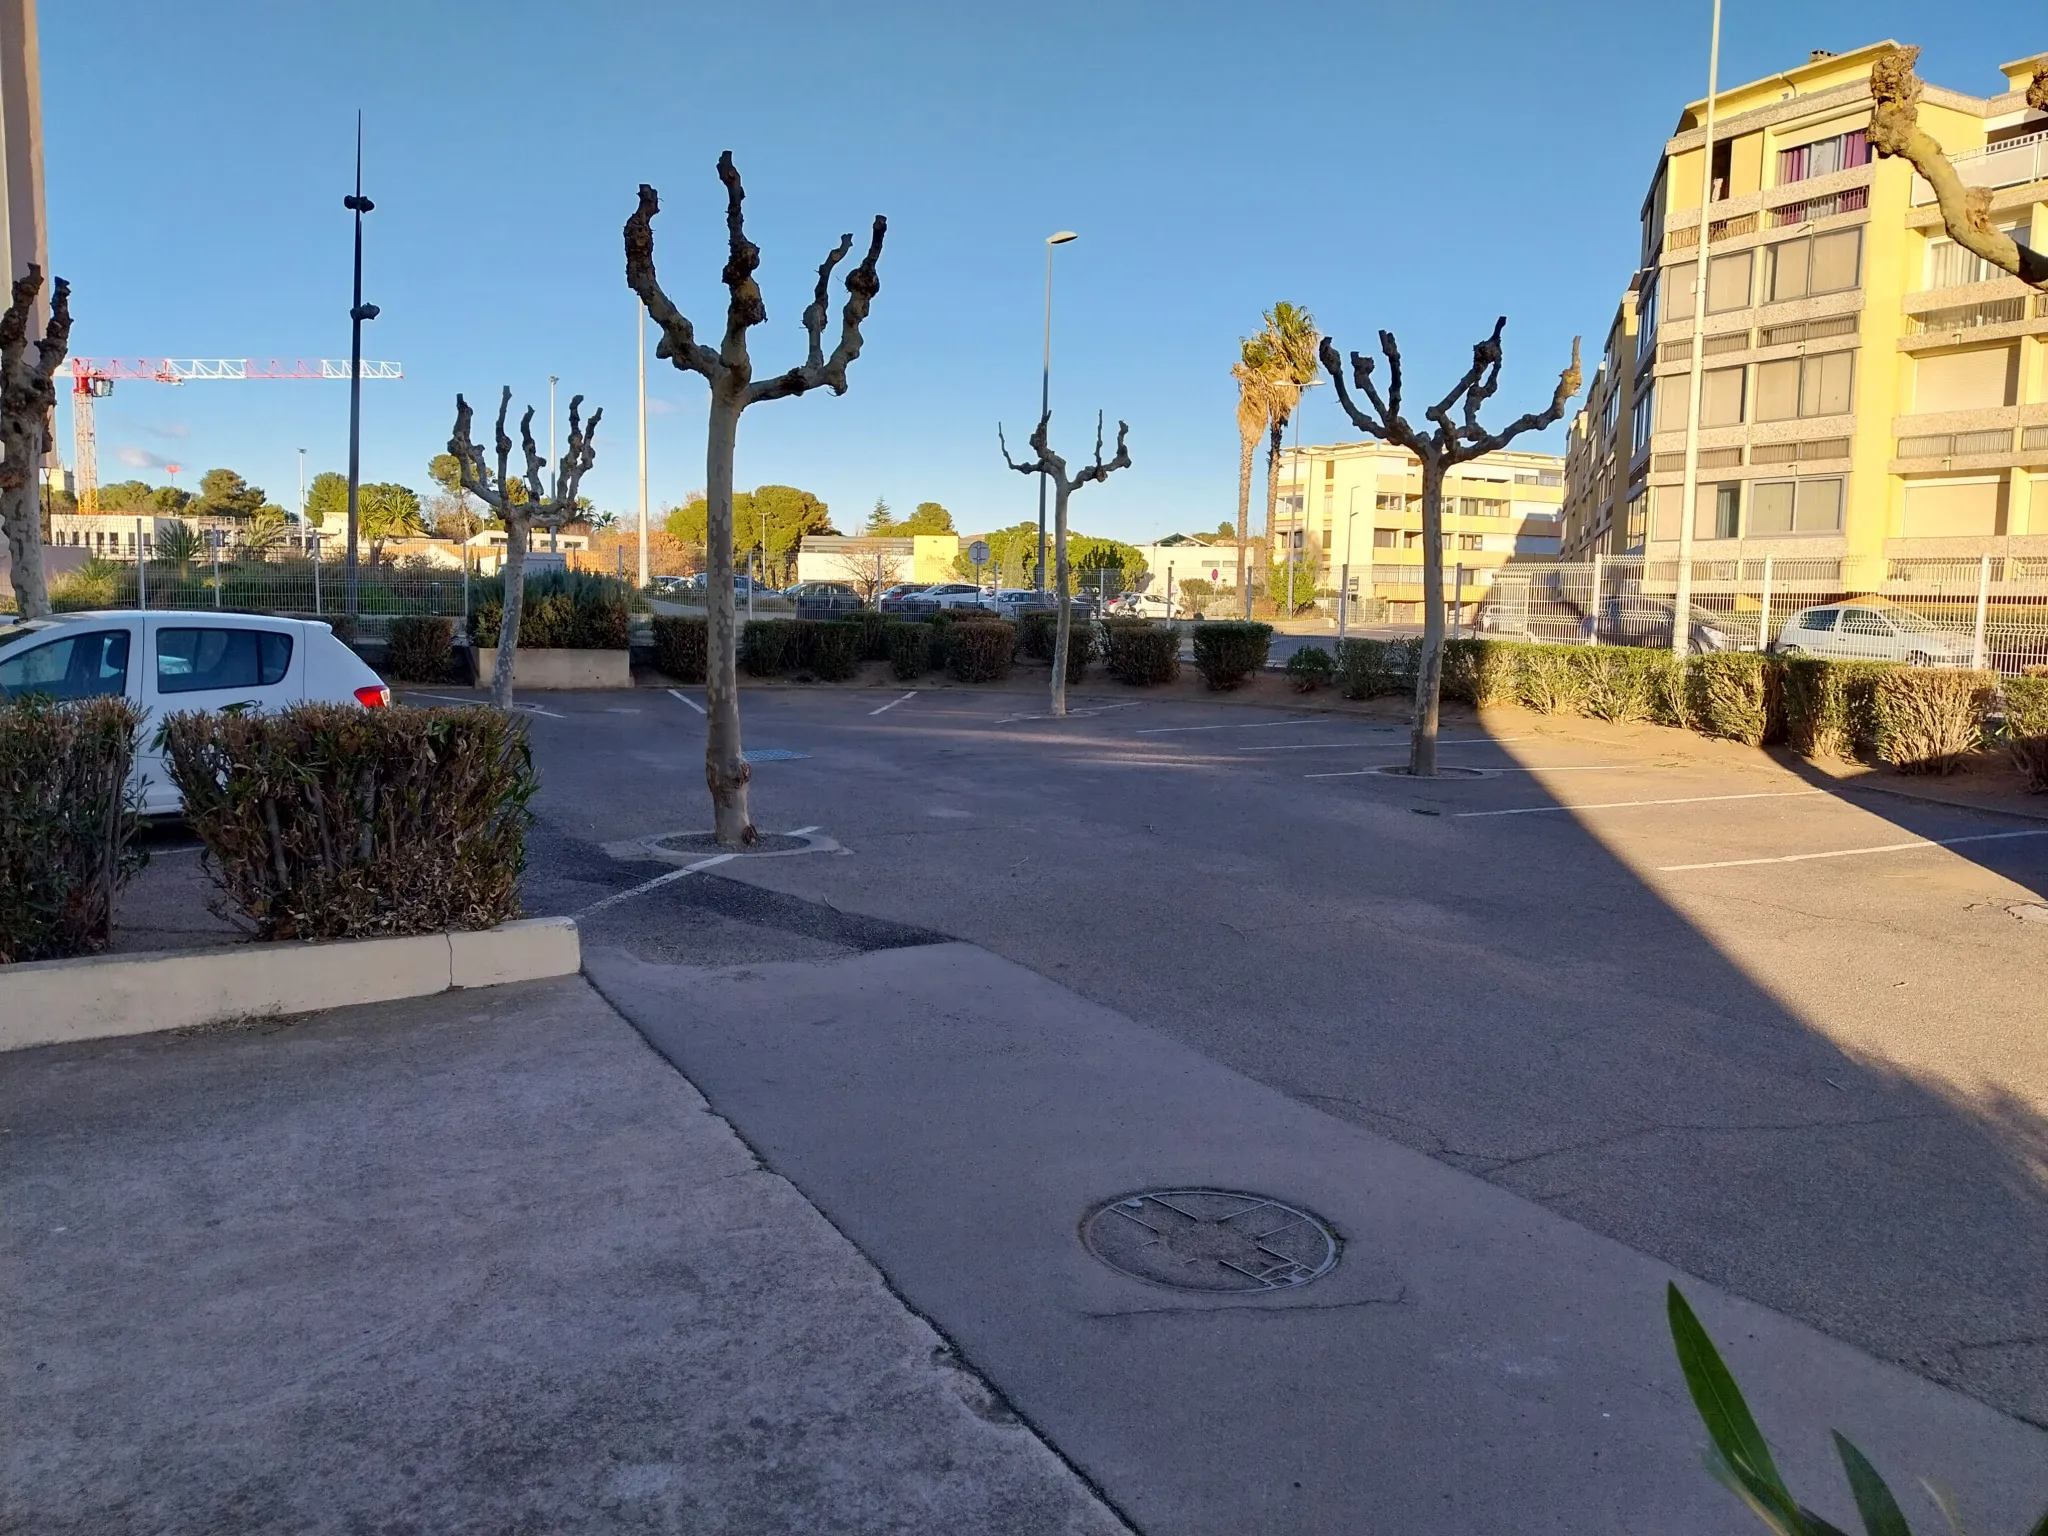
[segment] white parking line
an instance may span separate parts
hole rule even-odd
[[[1804,789],[1797,791],[1748,793],[1564,805],[1550,805],[1455,813],[1456,818],[1490,817],[1683,804],[1826,795],[1828,791],[1816,789]]]
[[[574,916],[581,918],[673,882],[698,871],[724,863],[739,855],[726,853],[701,860],[685,867],[673,870],[630,889],[604,898],[580,911]]]
[[[1576,771],[1627,771],[1631,765],[1540,765],[1500,768],[1489,768],[1482,771],[1487,774],[1567,772]],[[1315,773],[1302,776],[1309,779],[1370,775],[1383,775],[1390,769],[1405,768],[1406,764],[1386,764],[1361,770]],[[1451,782],[1465,782],[1461,778]]]
[[[1378,741],[1357,741],[1340,743],[1321,743],[1242,747],[1234,750],[1241,753],[1260,753],[1308,750],[1330,750],[1353,747],[1379,746],[1385,743]],[[1507,743],[1523,741],[1531,738],[1451,738],[1438,740],[1437,746]]]
[[[2048,836],[2048,828],[1986,834],[1977,834],[1945,839],[1919,839],[1891,844],[1799,854],[1660,867],[1659,872],[1678,872],[1798,862],[1960,845],[1988,841],[1997,841]]]
[[[871,716],[879,715],[916,696],[918,690],[913,690],[869,712]]]
[[[1331,723],[1332,717],[1321,716],[1277,721],[1181,727],[1147,728],[1133,734],[1159,734],[1209,731],[1225,729],[1248,729],[1271,728],[1294,725],[1321,724]]]
[[[670,695],[702,715],[707,713],[705,707],[697,703],[677,689],[669,689]]]

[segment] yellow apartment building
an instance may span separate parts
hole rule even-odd
[[[1875,159],[1868,148],[1870,64],[1895,44],[1883,42],[1840,55],[1817,54],[1787,71],[1721,92],[1716,104],[1697,491],[1691,514],[1695,559],[1837,561],[1844,589],[1875,588],[1904,560],[2048,557],[2048,300],[1948,240],[1929,188],[1903,159]],[[1704,101],[1687,105],[1663,151],[1643,205],[1639,258],[1567,442],[1563,556],[1675,556],[1679,539],[1704,145]],[[1927,84],[1919,121],[1946,149],[1966,184],[1992,190],[1992,221],[2038,249],[2048,242],[2048,115],[2028,109],[2023,95],[2044,54],[2002,65],[2003,88],[1981,97]]]
[[[1319,587],[1335,590],[1343,583],[1352,598],[1382,598],[1392,622],[1419,622],[1423,609],[1420,463],[1404,449],[1368,440],[1284,449],[1281,460],[1279,498],[1273,521],[1273,559],[1313,559],[1322,570]],[[1467,610],[1487,596],[1498,571],[1509,564],[1552,563],[1559,557],[1565,463],[1558,455],[1510,449],[1461,465],[1445,477],[1442,533],[1446,599],[1451,599],[1462,567]]]

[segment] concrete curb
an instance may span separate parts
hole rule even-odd
[[[573,974],[580,969],[580,938],[573,918],[555,917],[515,921],[484,931],[310,943],[280,943],[34,962],[0,968],[0,1051],[210,1024],[242,1018],[301,1013],[344,1005],[426,996],[448,990]]]

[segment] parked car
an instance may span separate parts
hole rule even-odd
[[[929,594],[930,583],[896,584],[885,590],[877,600],[877,607],[882,613],[899,616],[912,616],[927,615],[936,611],[938,604]]]
[[[1056,606],[1052,595],[1040,593],[1034,589],[1002,589],[996,594],[995,607],[998,616],[1013,620],[1028,612],[1045,610]]]
[[[1625,596],[1609,596],[1604,598],[1597,637],[1603,643],[1637,646],[1668,647],[1672,638],[1674,603],[1669,599],[1637,594]],[[1689,651],[1694,654],[1732,650],[1738,648],[1727,630],[1725,617],[1696,605],[1690,605]]]
[[[798,582],[783,589],[781,595],[792,600],[838,598],[850,598],[858,606],[860,593],[851,585],[843,582],[813,580]]]
[[[1779,654],[1897,662],[1926,666],[1969,667],[1974,655],[1973,639],[1946,633],[1918,613],[1882,599],[1868,598],[1853,602],[1811,606],[1793,613],[1782,628],[1776,648]]]
[[[948,582],[927,587],[919,596],[937,608],[946,609],[991,606],[984,589],[974,583],[964,582]]]
[[[1107,612],[1117,616],[1162,619],[1172,617],[1170,600],[1163,594],[1127,592],[1111,600],[1107,607]]]
[[[160,716],[170,712],[238,706],[263,710],[309,701],[387,707],[391,692],[375,673],[322,622],[212,611],[170,612],[128,610],[69,614],[0,626],[0,693],[10,700],[38,693],[64,700],[110,695],[124,696],[145,715],[132,782],[140,786],[141,809],[145,815],[174,815],[183,804],[153,743]]]
[[[655,590],[664,595],[678,595],[689,591],[702,589],[702,576],[655,575],[652,579],[652,584]]]

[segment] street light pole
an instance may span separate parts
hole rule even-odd
[[[1689,653],[1693,527],[1698,488],[1699,426],[1703,389],[1703,340],[1709,273],[1710,213],[1713,190],[1714,134],[1722,8],[1720,0],[1713,0],[1709,71],[1702,152],[1702,190],[1698,231],[1688,388],[1688,408],[1681,494],[1678,559],[1673,605],[1671,650],[1682,659]],[[1596,633],[1600,595],[1597,590],[1592,595]]]
[[[646,357],[645,341],[646,313],[644,306],[636,299],[638,358],[639,443],[638,468],[638,586],[644,590],[649,584],[649,538],[648,515]]]
[[[1044,352],[1040,420],[1044,421],[1049,410],[1050,343],[1051,339],[1053,247],[1078,239],[1076,232],[1062,230],[1046,237]],[[1046,589],[1045,571],[1047,554],[1046,511],[1047,474],[1042,469],[1039,479],[1037,539],[1036,591],[1042,596]]]
[[[299,489],[298,508],[302,531],[307,520],[306,488],[305,477],[307,448],[301,447],[297,449],[299,464]]]
[[[550,409],[549,418],[548,455],[552,459],[557,452],[554,443],[556,419],[556,390],[558,376],[549,375],[549,397]],[[558,552],[558,536],[556,527],[550,527],[550,553]],[[560,482],[560,470],[558,466],[553,483],[558,486]]]
[[[352,323],[348,468],[346,515],[345,612],[352,627],[358,613],[360,423],[362,324],[379,316],[379,306],[364,303],[362,295],[363,247],[362,219],[376,205],[362,193],[362,115],[359,109],[357,123],[355,192],[344,200],[344,206],[352,212],[354,225]]]

